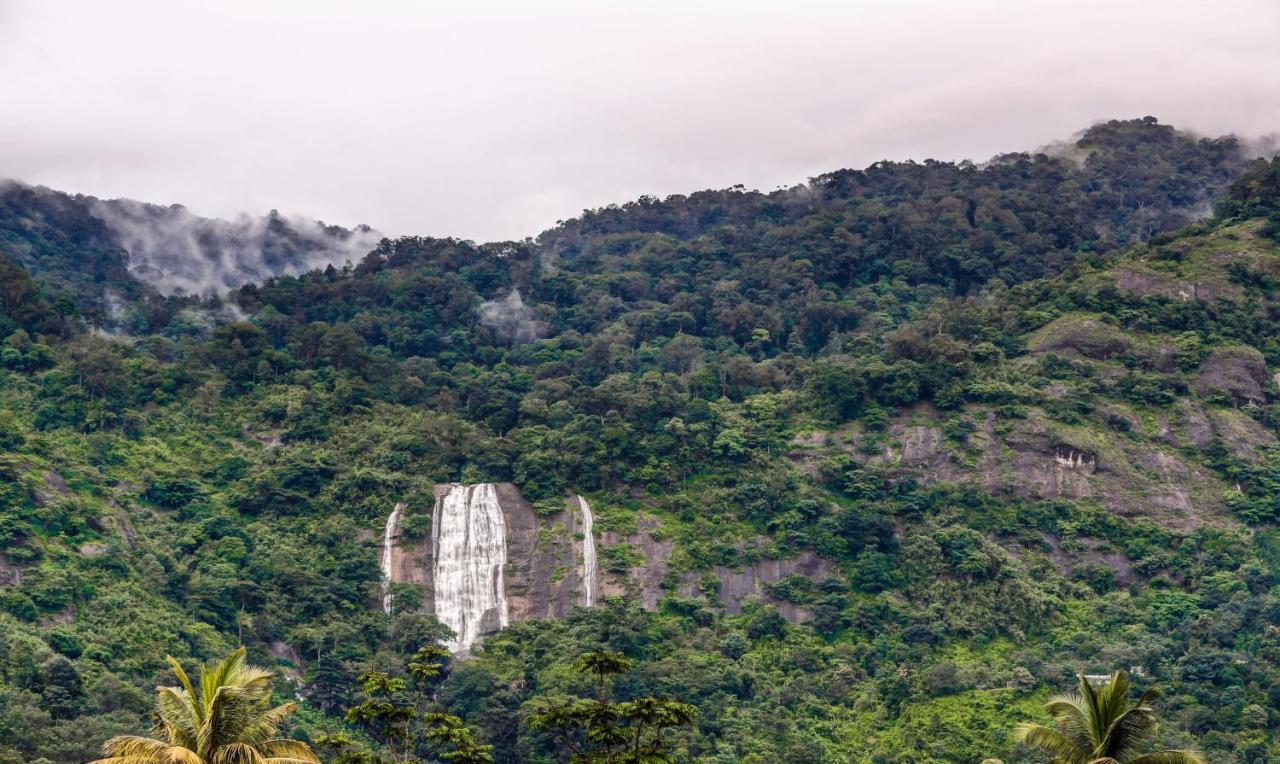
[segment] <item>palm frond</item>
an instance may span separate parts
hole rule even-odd
[[[110,738],[102,746],[103,753],[115,757],[153,757],[162,761],[170,746],[167,742],[145,737],[130,735],[121,735]]]
[[[215,697],[218,689],[223,686],[233,684],[232,679],[243,663],[246,649],[242,645],[220,662],[207,665],[201,669],[200,675],[201,691],[200,700],[207,712]]]
[[[233,679],[233,683],[243,691],[246,696],[257,702],[262,701],[269,697],[272,685],[276,676],[274,672],[257,666],[243,665]]]
[[[208,704],[208,715],[199,732],[199,750],[207,754],[224,744],[249,742],[242,739],[242,733],[256,718],[256,703],[244,697],[241,688],[234,686],[222,686],[217,688]]]
[[[239,734],[240,741],[253,745],[264,744],[273,740],[285,718],[296,711],[298,707],[295,702],[288,702],[262,712],[254,719],[243,727]]]
[[[1206,764],[1206,760],[1197,752],[1185,750],[1170,750],[1145,754],[1131,760],[1130,764]]]
[[[197,727],[203,717],[203,710],[200,706],[194,689],[190,679],[178,661],[171,656],[166,655],[166,660],[173,670],[186,694],[185,696],[190,702],[192,714],[196,721]]]
[[[1088,760],[1088,751],[1083,749],[1058,730],[1034,723],[1022,723],[1016,728],[1015,735],[1016,739],[1032,747],[1037,748],[1055,757],[1065,764],[1085,764]]]
[[[184,689],[172,687],[158,687],[157,692],[157,704],[163,727],[169,735],[171,744],[181,744],[189,747],[194,744],[200,723],[200,714],[191,698]]]
[[[211,764],[265,764],[264,757],[252,746],[237,743],[220,747]]]
[[[167,719],[161,718],[160,725],[168,738],[171,745],[175,747],[179,747],[187,749],[195,749],[197,742],[197,735],[198,731],[189,727],[179,727],[172,724]]]
[[[1126,760],[1137,754],[1139,748],[1145,739],[1149,737],[1153,730],[1156,722],[1154,712],[1147,706],[1135,706],[1120,714],[1106,731],[1103,743],[1093,753],[1097,756],[1109,756],[1122,760]]]
[[[256,747],[267,759],[286,759],[311,762],[313,764],[319,764],[320,760],[308,744],[299,741],[287,739],[268,740]]]
[[[203,758],[187,747],[179,746],[173,746],[169,752],[169,758],[167,761],[171,764],[206,764]]]
[[[1053,696],[1046,703],[1046,709],[1054,719],[1054,726],[1083,750],[1090,750],[1093,746],[1090,736],[1090,729],[1082,699],[1080,695],[1073,693]]]
[[[1083,708],[1089,727],[1090,748],[1096,748],[1102,743],[1108,723],[1103,721],[1103,717],[1097,692],[1088,680],[1084,674],[1079,674],[1079,692],[1083,702]]]
[[[1131,685],[1126,672],[1122,670],[1117,670],[1097,694],[1101,726],[1105,730],[1111,729],[1120,718],[1129,708],[1129,698]],[[1099,743],[1105,743],[1105,732]]]

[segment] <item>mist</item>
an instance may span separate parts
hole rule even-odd
[[[880,159],[985,159],[1000,152],[1045,146],[1102,119],[1147,116],[1207,135],[1265,136],[1280,128],[1280,4],[1267,0],[1223,0],[1219,3],[1074,0],[947,2],[941,0],[651,3],[515,2],[354,4],[333,2],[87,3],[0,0],[0,175],[75,192],[186,205],[197,217],[260,218],[269,210],[384,231],[492,240],[525,238],[591,206],[736,184],[770,191],[840,167],[860,167]],[[194,289],[222,278],[215,271],[182,275]]]
[[[504,341],[514,343],[524,343],[533,341],[547,334],[548,328],[545,323],[537,320],[532,309],[526,305],[518,288],[513,288],[504,298],[481,302],[478,312],[481,323],[494,331],[497,337]]]
[[[284,216],[274,210],[261,218],[241,214],[230,220],[200,218],[181,206],[161,207],[128,200],[89,200],[89,212],[103,221],[111,231],[118,246],[129,254],[129,273],[166,295],[185,294],[196,295],[223,294],[235,287],[281,275],[295,275],[330,265],[357,262],[379,242],[383,235],[366,227],[349,230],[298,216]]]

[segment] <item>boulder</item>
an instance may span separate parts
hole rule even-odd
[[[1264,357],[1258,350],[1247,346],[1216,347],[1200,366],[1195,386],[1202,395],[1220,391],[1229,394],[1237,404],[1266,402],[1266,395],[1264,389],[1269,379]]]

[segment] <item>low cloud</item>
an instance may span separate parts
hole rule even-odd
[[[357,261],[377,244],[382,235],[366,227],[350,230],[295,216],[284,216],[274,211],[262,217],[239,216],[232,220],[202,218],[179,206],[164,207],[127,200],[88,199],[89,211],[107,225],[119,246],[129,254],[129,272],[164,294],[223,294],[236,287],[280,275],[295,275],[331,264]]]
[[[506,342],[523,343],[530,342],[545,336],[547,332],[547,326],[536,318],[533,311],[525,304],[518,288],[513,288],[506,296],[500,299],[483,302],[478,308],[481,324],[492,329],[499,338]]]
[[[861,167],[881,159],[986,159],[998,153],[1034,149],[1103,119],[1148,115],[1200,134],[1258,136],[1280,129],[1280,4],[1272,0],[1220,0],[1211,11],[1193,0],[980,0],[963,4],[932,0],[832,0],[603,3],[582,1],[352,4],[336,0],[194,3],[143,0],[67,5],[29,0],[0,0],[9,10],[0,22],[0,175],[97,196],[183,202],[200,215],[225,217],[274,207],[342,223],[366,222],[393,234],[453,235],[478,241],[524,238],[588,208],[636,198],[742,184],[767,191],[842,167]]]

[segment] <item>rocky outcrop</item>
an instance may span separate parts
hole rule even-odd
[[[674,546],[673,542],[657,537],[658,522],[656,518],[642,514],[637,519],[637,532],[625,535],[614,532],[604,532],[600,534],[603,549],[624,543],[635,550],[644,561],[643,565],[630,567],[624,572],[602,576],[600,592],[603,597],[628,595],[637,597],[646,608],[655,609],[665,592],[664,587],[670,571],[670,559]]]
[[[579,573],[582,550],[574,535],[580,531],[580,515],[577,511],[576,497],[570,497],[561,511],[547,516],[539,516],[512,483],[500,483],[495,485],[506,522],[508,537],[508,556],[506,583],[512,622],[531,619],[564,617],[580,601],[583,585]]]
[[[1218,392],[1227,393],[1237,404],[1262,403],[1266,400],[1265,388],[1269,379],[1264,356],[1254,348],[1246,346],[1216,347],[1200,366],[1195,385],[1198,392],[1203,395]]]
[[[1184,301],[1200,301],[1211,302],[1219,299],[1236,300],[1240,299],[1243,290],[1237,285],[1217,279],[1190,279],[1158,272],[1135,266],[1121,266],[1114,270],[1116,287],[1120,290],[1142,296],[1161,296]]]
[[[576,497],[568,497],[561,512],[540,516],[512,483],[492,484],[504,527],[506,561],[501,577],[506,599],[507,617],[510,622],[539,618],[563,617],[583,601],[585,587],[579,570],[584,547],[580,538],[582,513]],[[416,584],[423,592],[423,611],[436,616],[437,584],[436,580],[437,550],[431,529],[422,539],[405,540],[401,532],[394,533],[388,562],[389,582]],[[454,484],[439,484],[434,489],[435,505],[431,507],[397,505],[405,517],[424,512],[436,522],[441,504],[450,493],[461,486]],[[482,634],[496,631],[502,624],[489,618],[480,630]],[[378,543],[378,559],[386,560],[385,544]]]
[[[611,596],[633,596],[646,607],[654,610],[673,584],[669,560],[675,543],[661,538],[656,517],[640,514],[633,533],[599,531],[592,537],[602,551],[619,544],[630,546],[642,563],[612,572],[586,564],[584,499],[568,496],[559,512],[537,512],[512,483],[491,484],[504,525],[506,562],[499,578],[505,596],[506,622],[565,617],[575,607],[586,605],[591,588],[583,577],[588,569],[595,570],[594,593],[597,602]],[[441,504],[450,493],[463,487],[454,483],[435,486],[435,507],[396,504],[390,550],[380,540],[377,551],[389,574],[389,582],[414,584],[422,588],[424,611],[437,616],[439,566],[435,557],[440,553],[432,531],[420,540],[403,538],[404,519],[425,512],[439,523]],[[740,568],[717,568],[713,572],[720,581],[719,598],[728,613],[739,613],[748,597],[768,597],[766,586],[794,573],[819,578],[831,573],[831,563],[810,553],[788,560],[765,560]],[[778,602],[781,615],[797,622],[809,618],[808,612],[795,604]],[[500,630],[503,619],[484,616],[477,632],[482,636]],[[686,574],[676,589],[689,592],[703,574]],[[458,645],[464,654],[469,645]]]
[[[1033,352],[1063,352],[1097,360],[1107,360],[1125,354],[1133,345],[1132,341],[1122,330],[1096,319],[1075,315],[1069,315],[1058,319],[1036,332],[1029,340],[1028,349]]]
[[[744,604],[753,599],[770,600],[766,585],[776,583],[791,575],[801,575],[816,581],[826,578],[836,569],[834,563],[830,560],[820,557],[811,551],[806,551],[794,558],[774,560],[762,560],[750,565],[735,567],[716,566],[711,572],[718,581],[716,594],[725,611],[734,615],[742,613]],[[795,624],[812,619],[812,613],[801,605],[784,601],[775,601],[779,614]],[[679,590],[683,596],[694,595],[706,574],[699,573],[686,575],[682,578]]]
[[[434,614],[433,561],[430,535],[415,539],[405,539],[399,529],[404,527],[404,519],[413,514],[426,513],[429,517],[433,507],[424,507],[406,503],[395,505],[401,508],[400,523],[392,538],[389,565],[385,562],[387,551],[383,542],[385,536],[380,534],[377,552],[378,559],[384,562],[384,569],[389,571],[389,582],[412,584],[420,587],[423,594],[424,611]]]
[[[21,585],[23,581],[23,572],[21,568],[11,564],[0,554],[0,586],[14,586]]]

